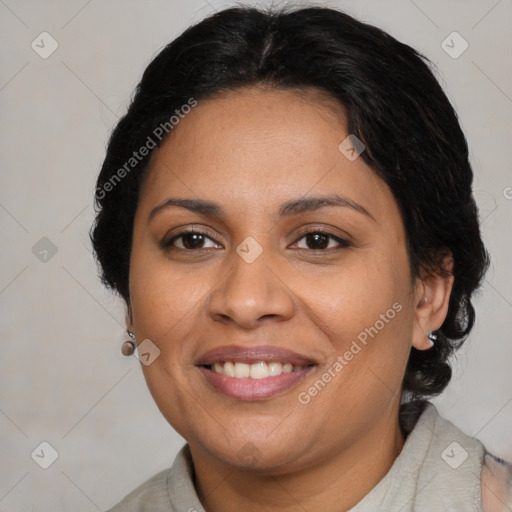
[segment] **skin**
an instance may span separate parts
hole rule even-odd
[[[149,389],[164,417],[189,443],[195,467],[197,492],[207,512],[284,510],[346,510],[360,501],[386,474],[405,443],[398,424],[401,384],[411,346],[423,351],[431,347],[425,333],[441,327],[447,311],[452,279],[423,273],[414,280],[410,276],[404,226],[395,200],[387,185],[359,158],[351,162],[337,148],[348,135],[343,108],[324,94],[316,90],[289,91],[260,87],[224,93],[200,102],[152,156],[148,176],[143,185],[136,213],[130,267],[129,326],[139,340],[149,339],[162,351],[152,364],[142,366]],[[311,356],[319,364],[294,388],[263,401],[246,402],[225,396],[209,385],[194,363],[205,351],[228,344],[245,345],[271,344]],[[350,347],[364,329],[374,325],[397,302],[403,307],[306,406],[299,402],[297,393],[308,390]],[[279,218],[279,205],[294,199],[337,193],[365,207],[371,217],[348,207],[328,206]],[[222,207],[223,218],[175,207],[163,208],[148,221],[150,211],[169,197],[209,200]],[[174,247],[164,248],[159,244],[191,226],[207,236],[197,250],[187,237],[176,240]],[[248,264],[235,250],[250,235],[264,250],[254,262]],[[320,247],[304,235],[309,228],[324,230],[349,242],[348,248],[331,238],[321,238]]]

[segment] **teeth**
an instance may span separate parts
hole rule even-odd
[[[279,375],[282,373],[282,364],[278,362],[272,362],[268,364],[269,374],[270,376],[274,376]]]
[[[225,361],[227,362],[217,362],[213,364],[212,371],[231,377],[242,378],[263,379],[270,376],[276,376],[302,370],[305,366],[294,366],[290,363],[271,362],[267,363],[262,361],[254,364],[246,364],[248,363]]]
[[[250,377],[254,379],[261,379],[269,376],[269,374],[268,365],[264,362],[258,362],[260,363],[253,364],[251,365],[250,370]]]
[[[234,376],[237,378],[248,378],[250,375],[250,366],[247,364],[239,362],[236,362],[234,366]]]
[[[234,363],[228,361],[224,363],[223,372],[222,370],[222,365],[221,367],[221,371],[218,373],[223,373],[228,376],[231,377],[235,377]]]
[[[285,363],[283,366],[283,370],[282,368],[283,373],[291,373],[293,370],[293,366],[289,363]]]

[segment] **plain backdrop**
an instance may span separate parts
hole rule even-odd
[[[121,301],[100,286],[87,232],[93,221],[93,192],[109,133],[125,109],[145,67],[161,48],[191,24],[232,3],[214,0],[72,1],[0,0],[0,56],[1,181],[0,196],[1,252],[0,287],[1,341],[0,374],[0,511],[91,511],[107,509],[147,478],[171,464],[183,441],[162,418],[146,387],[138,361],[120,355],[120,346],[125,337],[125,311]],[[376,25],[426,54],[437,66],[440,80],[459,115],[469,142],[475,174],[475,193],[481,212],[483,234],[493,262],[477,302],[478,323],[454,363],[454,378],[447,391],[435,401],[442,414],[469,434],[479,437],[490,450],[512,460],[512,379],[511,375],[512,257],[511,229],[512,205],[512,68],[512,0],[343,0],[317,3],[336,7]],[[468,43],[468,49],[454,59],[455,53]],[[57,457],[45,470],[39,464]],[[452,48],[451,55],[445,51],[447,36]],[[270,5],[266,2],[245,2],[250,5]],[[57,45],[52,55],[44,55]]]

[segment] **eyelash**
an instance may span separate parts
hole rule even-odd
[[[317,228],[313,228],[301,234],[301,236],[293,243],[295,244],[306,237],[307,235],[314,234],[320,234],[336,241],[339,245],[337,248],[315,249],[302,248],[298,250],[304,250],[315,253],[324,253],[342,249],[349,247],[352,245],[346,240],[323,229]],[[168,240],[164,239],[161,243],[162,248],[166,250],[177,250],[190,252],[202,250],[204,248],[194,249],[190,249],[175,247],[173,245],[175,241],[189,234],[194,234],[201,235],[217,244],[215,240],[206,233],[192,229],[179,232]]]

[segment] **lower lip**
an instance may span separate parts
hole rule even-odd
[[[273,376],[262,379],[242,378],[234,378],[215,372],[204,367],[198,367],[205,377],[209,384],[222,393],[230,397],[246,401],[254,401],[263,400],[274,396],[284,392],[292,388],[305,378],[315,367],[306,367],[301,370],[289,373],[284,373],[277,376]]]

